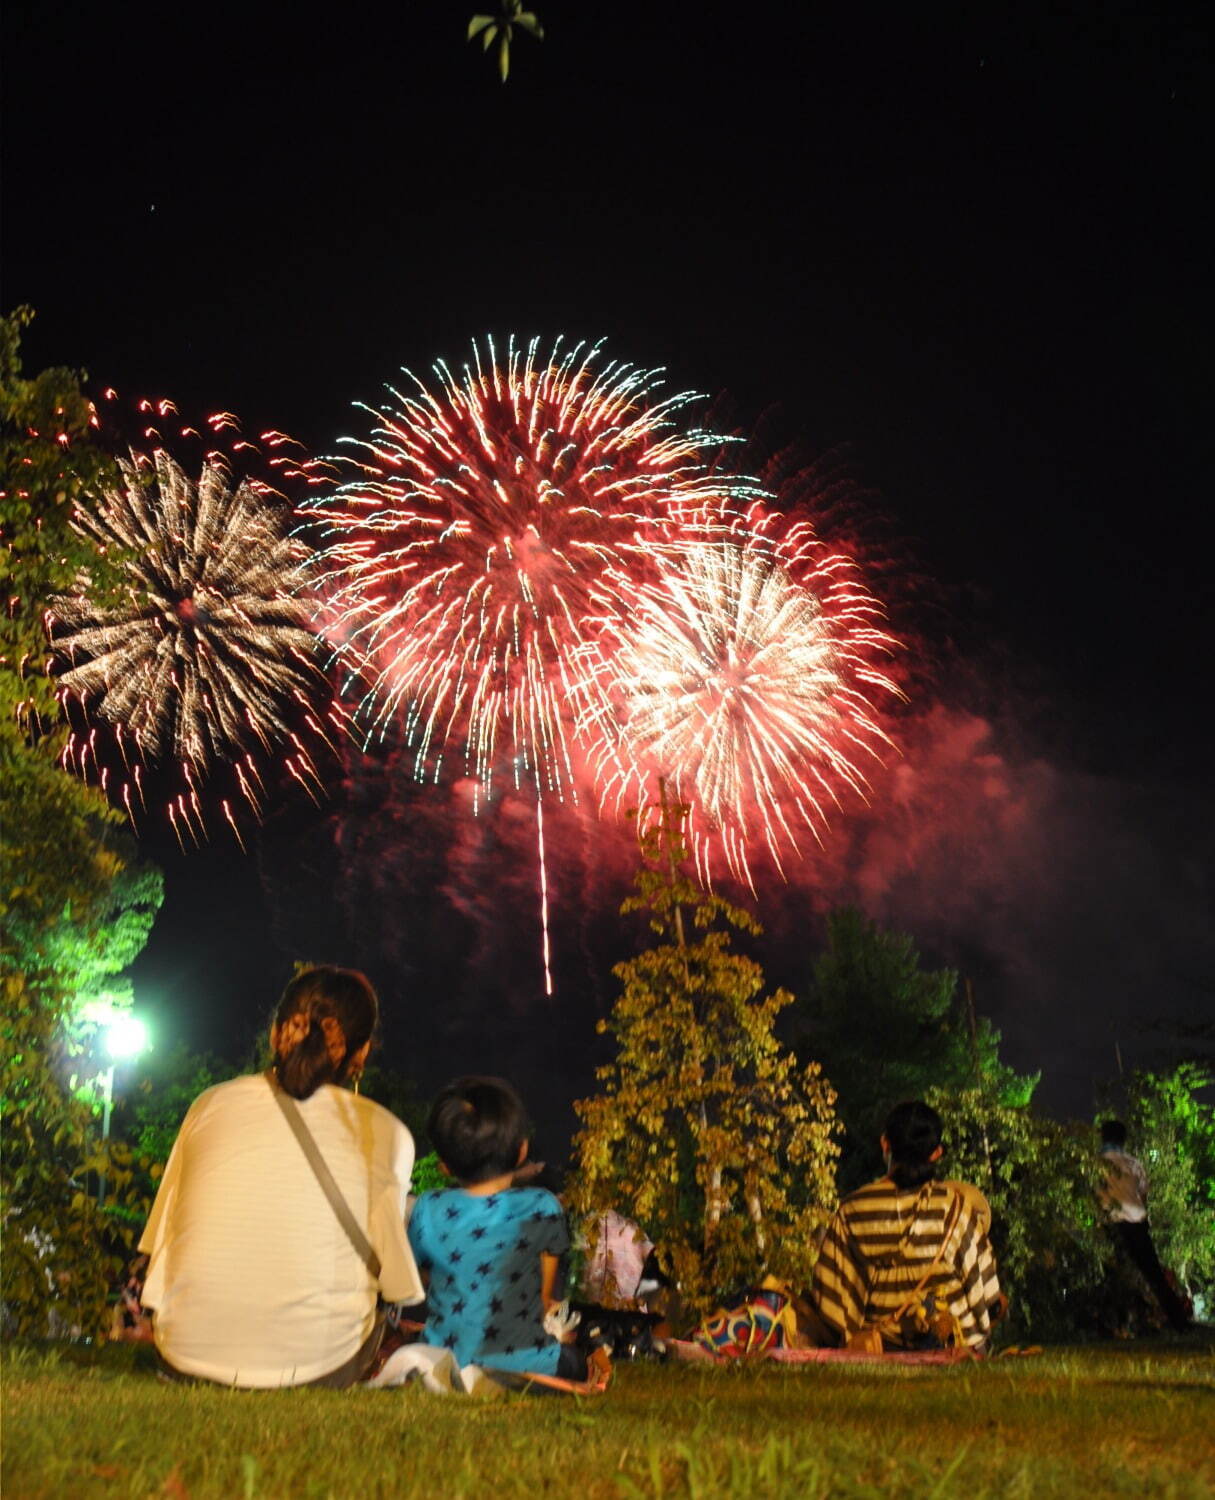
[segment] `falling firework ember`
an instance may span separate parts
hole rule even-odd
[[[355,442],[356,475],[332,495],[309,503],[323,525],[329,592],[324,631],[367,687],[361,714],[374,730],[399,717],[404,722],[418,777],[440,774],[444,746],[454,741],[462,747],[463,769],[488,793],[498,768],[509,761],[515,785],[530,782],[539,796],[573,789],[574,771],[568,732],[573,706],[594,680],[575,667],[580,652],[594,648],[587,621],[611,612],[611,593],[643,569],[653,544],[679,524],[682,515],[724,494],[706,459],[722,440],[674,425],[676,416],[692,398],[687,392],[656,400],[657,373],[617,363],[597,364],[600,346],[583,344],[542,355],[535,339],[525,346],[511,339],[500,365],[491,339],[477,346],[458,379],[444,363],[436,363],[437,389],[410,374],[412,388],[375,411],[372,437]]]
[[[86,721],[69,739],[64,762],[80,775],[93,777],[137,819],[137,802],[146,805],[148,773],[173,767],[182,789],[168,799],[168,814],[179,837],[200,838],[204,825],[204,787],[214,776],[230,782],[232,795],[216,798],[239,840],[235,798],[260,817],[265,791],[264,769],[271,759],[314,795],[321,787],[313,752],[330,738],[318,715],[318,643],[307,627],[308,607],[300,597],[309,550],[288,534],[289,508],[263,482],[235,478],[220,450],[209,451],[195,480],[162,447],[117,461],[122,483],[76,519],[77,527],[102,550],[123,558],[123,597],[94,603],[86,576],[72,594],[52,601],[47,627],[61,665],[57,678],[69,717]],[[98,723],[111,726],[118,755],[98,758]],[[212,433],[236,424],[226,413],[211,419]]]
[[[821,546],[808,526],[800,523],[780,536],[778,519],[755,506],[733,536],[675,544],[658,555],[658,576],[638,587],[621,616],[610,651],[603,647],[591,668],[610,681],[611,715],[589,714],[580,726],[597,741],[596,760],[606,800],[645,803],[656,775],[663,775],[690,810],[689,833],[700,873],[707,879],[721,859],[733,875],[751,882],[751,858],[757,844],[765,848],[778,868],[808,830],[816,838],[842,788],[864,795],[864,764],[886,740],[867,695],[898,690],[877,663],[896,643],[881,626],[882,609],[860,582],[852,561]]]

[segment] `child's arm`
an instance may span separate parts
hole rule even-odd
[[[576,1326],[578,1322],[578,1313],[570,1314],[566,1303],[555,1295],[555,1287],[560,1261],[558,1256],[541,1251],[541,1291],[542,1305],[545,1316],[545,1329],[562,1344],[574,1344],[576,1337]],[[549,1314],[555,1314],[555,1321],[550,1322]],[[558,1310],[564,1308],[564,1317]]]
[[[547,1314],[560,1300],[555,1295],[555,1286],[560,1262],[558,1256],[545,1252],[540,1253],[541,1281],[541,1297],[543,1310]]]

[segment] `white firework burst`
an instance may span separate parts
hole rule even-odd
[[[219,767],[231,767],[241,792],[257,812],[259,778],[253,755],[283,748],[296,779],[317,779],[311,758],[291,728],[292,716],[319,730],[310,706],[318,684],[317,641],[306,627],[308,609],[301,597],[310,551],[288,532],[289,511],[264,488],[247,479],[237,483],[219,455],[210,454],[195,482],[166,451],[119,460],[122,484],[103,496],[97,510],[80,512],[75,523],[102,551],[121,558],[125,579],[122,598],[96,602],[83,575],[72,594],[54,599],[48,612],[48,631],[61,662],[60,691],[82,704],[86,714],[114,724],[126,759],[128,735],[140,760],[149,763],[179,762],[191,790]],[[88,741],[74,735],[65,758],[82,770]],[[196,794],[193,812],[202,819]]]
[[[733,874],[749,881],[752,848],[764,846],[778,868],[806,832],[817,838],[843,788],[864,795],[863,764],[886,739],[867,693],[899,691],[874,660],[894,648],[895,642],[880,626],[881,608],[860,583],[851,560],[821,548],[809,527],[800,526],[781,539],[769,534],[776,520],[755,510],[732,538],[691,541],[662,551],[658,578],[639,587],[620,620],[611,649],[603,653],[618,724],[586,721],[606,799],[643,802],[654,775],[664,775],[690,811],[689,833],[702,876],[721,858]]]

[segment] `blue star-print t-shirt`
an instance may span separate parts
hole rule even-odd
[[[570,1244],[564,1212],[556,1196],[543,1189],[524,1186],[481,1197],[456,1188],[424,1193],[415,1204],[407,1233],[419,1268],[429,1273],[427,1293],[428,1316],[423,1337],[425,1343],[451,1349],[460,1365],[471,1363],[503,1369],[555,1374],[561,1345],[543,1330],[540,1254],[564,1255]]]

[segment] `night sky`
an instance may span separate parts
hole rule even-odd
[[[649,366],[849,474],[898,623],[915,646],[920,696],[901,727],[902,761],[789,887],[762,891],[769,976],[804,990],[814,924],[834,899],[856,899],[974,977],[979,1004],[1005,1032],[1011,1062],[1045,1071],[1041,1097],[1054,1108],[1087,1111],[1095,1077],[1164,1056],[1176,1048],[1174,1024],[1208,1022],[1215,1011],[1210,774],[1212,382],[1210,175],[1214,87],[1208,8],[1155,5],[933,8],[821,4],[594,6],[536,0],[548,38],[516,43],[509,84],[463,36],[473,1],[309,10],[274,7],[35,6],[12,0],[7,7],[4,303],[36,306],[27,364],[75,364],[124,394],[171,395],[185,411],[236,410],[249,428],[282,427],[325,452],[400,365],[461,358],[473,334],[607,335],[611,354]],[[593,1020],[613,996],[608,971],[636,939],[611,915],[629,873],[616,833],[570,824],[556,859],[557,1000],[534,994],[530,846],[508,804],[472,829],[457,787],[423,801],[385,754],[369,765],[347,757],[345,784],[325,814],[280,809],[248,860],[222,843],[185,861],[152,838],[169,896],[135,981],[161,1035],[240,1055],[298,955],[366,966],[385,998],[387,1055],[427,1088],[469,1066],[512,1072],[530,1093],[551,1146],[560,1141],[568,1098],[587,1087]]]

